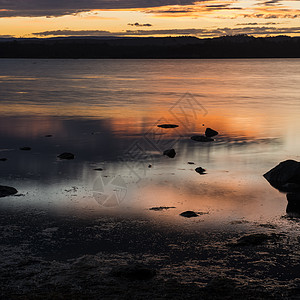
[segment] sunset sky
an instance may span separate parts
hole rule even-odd
[[[300,36],[300,0],[289,1],[279,0],[233,0],[229,1],[211,0],[194,1],[188,0],[74,0],[0,0],[0,37],[42,37],[65,36],[170,36],[193,35],[201,38],[237,34],[250,34],[255,36],[280,35]]]

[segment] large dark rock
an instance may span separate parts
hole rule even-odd
[[[280,190],[281,191],[285,191],[287,192],[300,190],[300,162],[299,162],[292,160],[287,160],[283,162],[282,162],[278,165],[263,175],[266,180],[274,187]]]
[[[163,155],[165,155],[171,158],[174,158],[176,154],[175,150],[173,149],[167,149],[169,150],[165,150],[163,153]]]
[[[57,156],[58,158],[63,159],[70,160],[74,159],[75,155],[74,157],[74,154],[65,152],[66,153],[63,153]]]
[[[208,137],[213,137],[219,134],[218,133],[218,132],[210,128],[207,128],[205,132],[205,135]]]
[[[0,185],[0,197],[4,197],[13,195],[18,193],[18,192],[15,188],[7,186],[4,186]]]
[[[194,135],[196,136],[192,136],[191,139],[198,142],[211,142],[215,140],[211,138],[206,136],[200,135]]]

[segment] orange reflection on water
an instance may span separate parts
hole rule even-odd
[[[159,124],[163,123],[180,124],[176,118],[168,111],[164,112],[157,107],[152,109],[150,112],[141,110],[134,110],[124,107],[113,108],[82,105],[62,105],[58,106],[52,105],[32,105],[10,104],[6,105],[0,105],[1,116],[20,116],[19,120],[24,117],[23,121],[19,121],[17,125],[8,130],[19,136],[30,134],[34,136],[49,132],[57,133],[63,130],[60,119],[52,116],[57,116],[63,118],[73,118],[101,120],[106,119],[110,125],[110,129],[118,135],[135,136],[151,131]],[[220,132],[221,135],[230,136],[239,136],[253,139],[264,136],[271,133],[264,130],[268,118],[271,123],[273,118],[272,114],[264,115],[250,112],[246,116],[225,108],[222,111],[218,110],[217,114],[209,113],[203,117],[202,113],[198,114],[196,118],[188,116],[190,122],[189,126],[180,125],[178,129],[173,130],[160,129],[160,133],[164,139],[172,138],[177,135],[182,136],[196,134],[204,134],[206,128],[210,127]],[[7,130],[7,127],[3,123],[0,130]]]

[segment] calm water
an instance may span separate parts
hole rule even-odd
[[[289,158],[299,160],[300,138],[299,124],[300,110],[300,59],[230,60],[11,60],[0,59],[0,157],[9,159],[0,163],[0,184],[13,186],[19,190],[20,196],[1,198],[1,205],[16,208],[31,206],[47,208],[52,210],[88,213],[130,213],[147,214],[151,217],[167,219],[171,222],[183,222],[188,221],[177,215],[184,210],[192,210],[210,213],[197,218],[204,224],[224,223],[242,219],[261,222],[282,222],[287,202],[284,195],[273,189],[262,177],[264,173],[281,161]],[[191,135],[204,133],[206,126],[220,131],[213,143],[192,142]],[[64,151],[76,154],[73,161],[60,161],[56,156]],[[173,146],[178,154],[174,159],[163,156],[162,152]],[[180,126],[176,129],[157,129],[158,123],[174,123]],[[177,208],[159,212],[147,210],[155,206],[173,206]],[[208,170],[206,175],[198,175],[193,169],[200,166]],[[23,146],[30,146],[32,151],[20,151]]]

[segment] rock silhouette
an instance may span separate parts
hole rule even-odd
[[[188,218],[194,217],[198,217],[198,214],[196,212],[192,211],[186,211],[181,213],[180,212],[180,216]]]
[[[201,175],[205,174],[206,170],[201,167],[198,167],[194,170]]]
[[[272,169],[263,175],[266,180],[275,188],[281,191],[288,192],[292,192],[298,190],[300,191],[300,163],[294,160],[287,160],[283,162],[282,162]]]
[[[170,124],[160,124],[162,125],[157,125],[157,127],[162,128],[166,128],[164,129],[171,128],[175,128],[179,126],[180,125]]]
[[[205,132],[205,136],[208,137],[213,137],[219,134],[218,133],[218,132],[210,128],[207,128]]]
[[[20,150],[26,151],[30,151],[32,149],[29,147],[20,147]]]
[[[57,156],[58,158],[63,159],[70,160],[74,159],[75,155],[74,157],[74,154],[65,152],[66,153],[63,153]]]
[[[4,197],[16,194],[19,192],[14,188],[9,186],[4,186],[0,185],[0,197]]]
[[[171,158],[174,158],[176,154],[175,150],[173,149],[167,149],[169,150],[165,150],[163,153],[163,155],[165,155]]]

